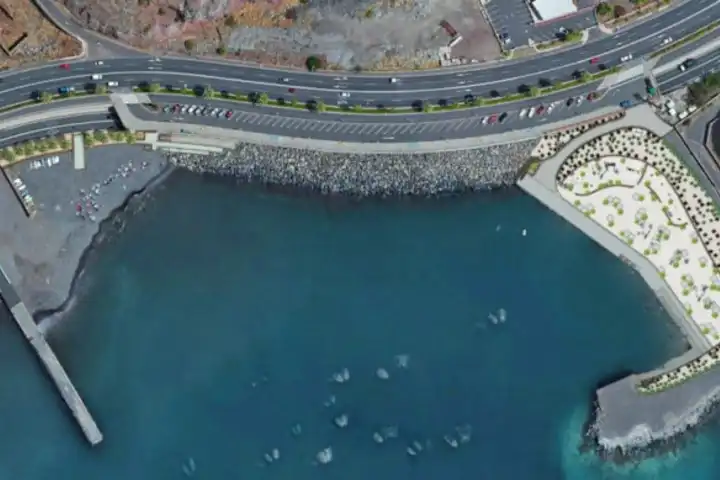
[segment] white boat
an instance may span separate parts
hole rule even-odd
[[[332,448],[328,447],[318,452],[316,456],[316,460],[321,464],[326,464],[330,463],[333,459],[333,455]]]
[[[378,368],[376,372],[376,376],[381,379],[384,380],[390,379],[389,378],[389,374],[386,369],[382,368]]]

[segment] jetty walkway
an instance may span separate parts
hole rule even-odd
[[[39,329],[27,308],[20,298],[16,290],[0,264],[0,295],[18,326],[27,340],[34,349],[86,437],[89,443],[94,446],[98,444],[103,440],[103,436],[79,394],[42,333]]]

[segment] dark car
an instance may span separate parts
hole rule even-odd
[[[536,112],[537,115],[541,115],[545,112],[545,108],[542,104],[541,106],[537,107]]]
[[[620,102],[620,107],[627,109],[628,108],[632,107],[633,104],[631,100],[622,100],[624,101]]]
[[[575,98],[569,98],[566,102],[566,106],[570,107],[571,106],[575,103]]]
[[[507,119],[508,115],[505,111],[504,113],[500,114],[500,115],[498,118],[498,122],[501,123],[505,123],[503,122]]]

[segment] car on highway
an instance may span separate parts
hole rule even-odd
[[[398,79],[394,77],[393,77],[389,79],[389,82],[392,84],[398,83]]]
[[[71,86],[63,86],[65,87],[60,87],[58,90],[60,94],[65,94],[70,93],[75,91],[75,87]]]
[[[691,58],[689,58],[679,65],[679,67],[680,71],[684,72],[688,69],[693,67],[696,63],[695,59]]]
[[[117,81],[109,81],[107,84],[108,87],[118,87],[118,85],[119,85]]]
[[[350,97],[350,93],[348,92],[342,92],[340,95],[341,97],[346,98]]]
[[[70,70],[70,65],[66,63],[64,63],[60,65],[60,68],[66,70]]]
[[[625,62],[629,61],[633,59],[633,57],[632,53],[630,53],[626,55],[621,57],[620,60],[621,62]]]
[[[104,62],[102,61],[97,61],[96,60],[95,65],[100,66],[104,65]]]
[[[295,93],[296,89],[294,88],[288,88],[288,92],[291,93]]]
[[[594,57],[590,59],[590,64],[595,64],[599,63],[600,60],[599,57]]]
[[[281,77],[281,82],[286,83],[290,82],[289,81],[289,78],[285,77],[283,77],[282,79]]]
[[[662,45],[667,45],[673,42],[673,38],[671,37],[667,37],[662,41]]]
[[[92,80],[102,80],[103,77],[102,74],[92,74],[91,77]]]

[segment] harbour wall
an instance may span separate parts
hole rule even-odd
[[[518,181],[519,187],[565,219],[606,249],[631,266],[641,275],[668,313],[687,338],[691,348],[681,356],[671,360],[655,371],[632,375],[599,388],[595,391],[596,401],[588,432],[596,445],[604,454],[618,454],[622,458],[644,456],[656,446],[667,445],[700,422],[705,415],[712,410],[720,394],[720,369],[714,369],[672,389],[650,395],[640,393],[635,386],[643,378],[673,369],[704,353],[710,345],[651,262],[603,227],[584,215],[561,196],[556,187],[556,174],[561,165],[571,153],[591,139],[616,129],[636,126],[649,129],[659,136],[664,136],[669,130],[652,126],[657,119],[652,113],[644,112],[643,116],[629,115],[610,126],[602,126],[587,132],[571,141],[552,158],[542,163],[534,176],[528,175]]]

